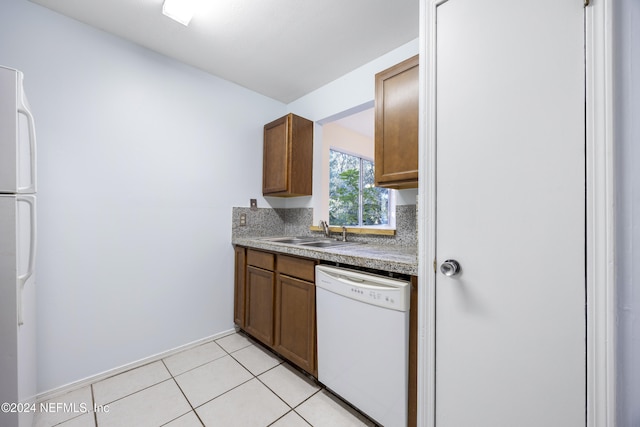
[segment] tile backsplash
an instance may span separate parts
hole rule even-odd
[[[298,208],[282,209],[233,207],[232,218],[232,237],[237,238],[248,237],[291,236],[319,235],[319,233],[310,230],[313,220],[313,208]],[[417,246],[417,216],[416,205],[402,205],[396,207],[396,236],[353,234],[348,234],[348,240],[359,241],[381,245]],[[246,214],[246,226],[240,226],[240,214]]]

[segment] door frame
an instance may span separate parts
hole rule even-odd
[[[609,0],[591,0],[585,11],[586,151],[586,238],[587,346],[586,399],[587,427],[615,427],[615,337],[615,304],[614,257],[615,239],[613,113],[613,2]],[[418,212],[419,230],[418,244],[419,276],[422,283],[418,290],[418,426],[435,427],[435,303],[435,287],[436,215],[436,132],[433,124],[436,118],[435,97],[436,79],[435,29],[436,7],[449,0],[420,0],[420,65],[419,188]]]

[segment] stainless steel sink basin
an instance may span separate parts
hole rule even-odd
[[[288,244],[299,246],[310,247],[325,248],[348,245],[359,244],[362,242],[347,242],[339,241],[334,239],[322,238],[311,236],[292,237],[276,237],[264,238],[263,240],[275,243]]]
[[[318,237],[308,236],[303,236],[301,237],[281,237],[265,238],[264,240],[273,242],[277,243],[296,244],[300,244],[306,242],[318,241]]]
[[[348,245],[357,244],[360,242],[346,242],[334,240],[323,240],[319,241],[315,241],[311,242],[300,243],[301,246],[310,247],[317,247],[321,248],[341,246]]]

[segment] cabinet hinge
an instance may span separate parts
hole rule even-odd
[[[436,259],[434,259],[433,264],[434,273],[437,273],[437,264]]]

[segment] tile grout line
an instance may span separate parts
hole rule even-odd
[[[275,420],[270,424],[267,427],[271,426],[290,413],[294,413],[297,415],[310,426],[313,427],[308,420],[294,409],[298,407],[308,400],[316,394],[321,391],[321,389],[317,390],[310,396],[305,399],[297,405],[293,407],[286,402],[283,398],[270,388],[262,381],[256,377],[257,380],[261,383],[270,391],[286,404],[290,408],[287,412],[280,417]],[[267,372],[269,371],[264,371]]]
[[[87,413],[80,413],[70,418],[58,422],[54,422],[54,424],[50,427],[53,427],[62,426],[62,425],[78,418],[85,415]],[[97,427],[97,415],[95,411],[93,411],[94,406],[89,407],[89,413],[93,413],[94,423],[95,426]],[[94,405],[94,401],[92,384],[90,385],[91,399],[91,405]],[[35,415],[34,413],[34,419],[33,424],[35,424],[36,423],[35,416],[37,413],[40,413],[39,409]]]
[[[312,427],[314,426],[303,416],[295,410],[325,388],[315,379],[316,385],[320,388],[305,399],[293,407],[290,405],[256,375],[253,375],[256,379],[288,406],[291,409],[268,425],[270,426],[287,415],[292,412],[299,416],[305,423]],[[284,364],[287,364],[299,372],[298,368],[290,364],[285,360],[281,358],[278,354],[273,352],[272,350],[265,347],[267,351],[276,356],[280,361],[279,365],[274,366],[259,374],[262,375]],[[252,342],[251,344],[259,348],[263,348],[264,344],[256,342],[259,344],[257,345]],[[244,367],[244,365],[229,353],[231,357]],[[245,336],[250,342],[252,339],[244,334],[239,334]],[[244,347],[235,351],[236,352],[247,347]],[[254,374],[249,371],[252,375]]]
[[[245,384],[253,379],[257,380],[261,384],[268,390],[285,404],[289,409],[281,416],[268,425],[267,427],[271,426],[291,412],[295,412],[293,407],[290,405],[278,394],[258,377],[282,365],[286,361],[281,361],[280,363],[256,375],[249,371],[253,378],[242,384]],[[248,370],[244,365],[234,357],[230,354],[228,354],[244,368]],[[304,417],[303,420],[309,424]]]
[[[265,387],[272,393],[282,401],[289,409],[289,411],[287,411],[287,413],[293,410],[293,407],[287,402],[278,394],[273,390],[257,376],[255,376],[255,379]],[[270,369],[259,375],[261,375],[269,371],[272,369]]]
[[[96,407],[95,397],[94,392],[94,384],[96,383],[92,383],[91,385],[90,383],[91,398],[91,402],[93,406],[93,408],[92,409]],[[96,427],[98,427],[97,412],[98,411],[92,411],[93,413],[94,422]]]
[[[175,378],[175,377],[180,376],[194,370],[202,367],[208,364],[216,361],[224,357],[229,356],[228,352],[227,354],[221,356],[210,360],[201,364],[188,369],[175,375],[167,368],[171,376]],[[164,363],[164,359],[160,360]]]
[[[227,356],[231,357],[235,361],[253,377],[212,398],[195,407],[191,403],[182,389],[175,378],[175,377],[196,369],[196,368],[189,369],[189,370],[174,376],[168,368],[167,368],[172,378],[191,407],[194,413],[203,426],[205,425],[200,417],[197,412],[196,409],[201,407],[224,395],[256,378],[254,374],[250,371],[236,359],[232,355],[232,354],[214,340],[214,341],[227,355],[210,361],[199,366],[200,367],[213,362]],[[254,344],[250,344],[235,351],[237,351],[246,348]],[[221,339],[225,337],[219,338]]]
[[[124,399],[132,396],[138,393],[149,389],[172,379],[172,377],[171,377],[164,379],[155,383],[130,393],[126,395],[109,402],[107,402],[100,406],[110,405],[116,402],[120,401]],[[92,392],[93,390],[93,385],[95,384],[91,384]]]
[[[170,377],[136,391],[104,404],[109,405],[170,380],[174,382],[187,402],[191,410],[169,421],[163,425],[170,423],[186,415],[192,411],[202,426],[206,426],[196,411],[196,407],[191,403],[177,381],[176,377],[203,366],[221,359],[226,355],[231,357],[237,363],[250,374],[251,378],[215,397],[197,406],[199,408],[205,405],[254,379],[264,386],[288,407],[288,411],[269,425],[272,425],[292,412],[299,416],[307,425],[312,426],[309,421],[295,410],[325,388],[315,380],[316,385],[320,388],[295,406],[290,405],[277,393],[258,377],[280,366],[288,363],[277,354],[271,351],[269,352],[278,360],[277,364],[258,374],[254,374],[232,354],[249,347],[253,346],[259,349],[263,348],[261,344],[256,344],[246,335],[239,333],[237,334],[248,340],[248,345],[239,348],[231,352],[226,349],[221,345],[217,341],[225,338],[229,336],[222,337],[217,340],[212,340],[216,345],[222,349],[225,355],[213,359],[175,375],[171,371],[165,361],[165,358],[159,360],[168,372]],[[95,408],[95,383],[89,384],[91,395],[91,403]],[[133,368],[129,370],[101,380],[102,381],[152,364],[156,362],[151,362],[137,368]],[[96,412],[92,410],[95,426],[99,427]]]
[[[109,405],[119,401],[126,398],[130,397],[138,393],[165,382],[169,380],[173,380],[176,384],[192,409],[196,416],[200,419],[195,410],[179,385],[175,379],[176,376],[178,376],[202,366],[220,359],[226,356],[222,356],[219,358],[213,359],[195,367],[174,376],[173,374],[166,364],[164,360],[165,358],[157,360],[123,372],[104,379],[99,382],[104,381],[135,370],[147,366],[151,365],[160,361],[170,376],[170,377],[157,382],[148,386],[142,388],[126,395],[120,397],[112,401],[104,403],[105,405]],[[227,354],[225,355],[231,356],[231,354],[225,349],[216,342],[218,340],[213,340],[209,342],[214,342]],[[94,386],[97,382],[90,384],[92,395],[92,400],[96,401],[95,400],[94,393]],[[97,414],[93,416],[95,417],[96,427],[98,427],[97,418]],[[218,339],[222,339],[231,335],[226,336]],[[240,365],[245,369],[244,365]],[[250,371],[248,372],[253,375]],[[200,345],[205,345],[205,343]],[[193,348],[200,347],[197,346]],[[182,414],[182,416],[186,414]]]
[[[317,390],[310,396],[294,407],[290,405],[279,395],[262,381],[258,376],[268,372],[286,363],[280,356],[272,352],[268,352],[278,359],[277,364],[258,374],[254,374],[232,354],[252,346],[262,350],[262,345],[256,343],[249,337],[239,332],[238,335],[243,337],[247,340],[248,344],[231,352],[226,349],[217,341],[232,335],[228,335],[212,341],[222,349],[225,355],[215,358],[178,374],[174,375],[171,371],[163,358],[117,374],[89,384],[91,396],[91,412],[93,412],[93,419],[96,427],[99,426],[97,416],[97,412],[92,410],[96,406],[95,385],[99,382],[148,366],[160,361],[168,373],[169,377],[118,398],[112,401],[104,403],[103,405],[109,405],[161,384],[170,380],[174,382],[187,402],[191,410],[169,421],[163,425],[170,423],[192,411],[202,426],[205,425],[194,407],[177,381],[176,377],[225,357],[229,356],[244,369],[250,374],[251,378],[215,397],[197,406],[199,408],[243,385],[254,379],[264,386],[287,406],[290,409],[273,423],[276,422],[291,412],[295,413],[303,419],[307,424],[311,424],[294,410],[299,406],[322,389]]]
[[[182,414],[174,419],[171,420],[164,424],[163,426],[168,424],[186,415],[190,412],[193,412],[196,417],[203,427],[205,425],[198,414],[190,401],[187,397],[182,388],[181,388],[174,375],[173,375],[163,359],[161,361],[171,376],[170,380],[171,379],[178,388],[191,409],[191,411],[189,411],[184,414]]]
[[[221,397],[245,384],[246,384],[252,380],[256,378],[255,377],[247,380],[241,383],[222,393],[218,395],[213,398],[206,401],[196,407],[196,409],[201,407],[215,400],[220,397]]]
[[[310,421],[306,419],[303,415],[296,411],[296,408],[298,408],[308,401],[313,397],[319,393],[325,388],[321,387],[311,395],[305,399],[293,408],[292,409],[293,413],[294,412],[308,424],[313,427],[313,426]]]
[[[232,352],[227,351],[226,349],[216,342],[229,356],[252,375],[252,378],[242,383],[220,395],[206,402],[199,406],[200,407],[233,390],[245,384],[254,379],[256,380],[285,404],[289,409],[287,412],[268,425],[271,426],[291,412],[295,412],[293,407],[290,405],[279,395],[260,379],[259,376],[264,374],[280,366],[286,362],[278,356],[279,363],[256,375],[247,368],[243,363],[233,356],[233,353],[235,353],[251,346],[261,349],[261,346],[258,346],[252,342],[249,338],[245,336],[250,342],[250,344],[244,347],[237,349]],[[302,419],[309,425],[308,421],[301,416]],[[238,334],[243,336],[243,334]],[[296,413],[297,415],[301,415]]]

